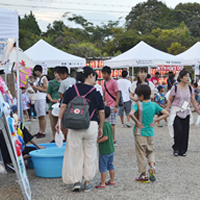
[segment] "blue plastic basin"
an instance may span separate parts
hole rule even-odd
[[[39,146],[43,146],[47,148],[60,148],[58,147],[57,147],[56,143],[41,143],[43,144],[38,144]],[[34,168],[33,161],[32,163],[32,158],[29,158],[28,161],[28,167],[30,168]],[[65,148],[66,144],[67,143],[63,143],[62,149],[63,148]],[[30,147],[36,147],[33,145],[27,145]]]
[[[52,178],[61,177],[62,175],[62,170],[63,160],[65,148],[49,148],[45,149],[42,149],[33,151],[28,154],[32,157],[32,159],[36,176],[48,178]]]

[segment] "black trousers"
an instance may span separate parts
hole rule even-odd
[[[188,145],[189,133],[189,114],[186,118],[182,119],[177,116],[175,118],[173,128],[174,126],[174,145],[172,147],[174,151],[178,151],[179,153],[179,155],[181,155],[187,152]]]

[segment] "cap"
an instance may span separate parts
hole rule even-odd
[[[17,105],[13,105],[12,108],[12,112],[18,111],[17,110]]]
[[[165,85],[159,85],[157,88],[159,92],[162,88],[165,88]]]

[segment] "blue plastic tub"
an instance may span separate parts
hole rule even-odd
[[[61,177],[62,175],[62,170],[63,160],[65,148],[49,148],[45,149],[42,149],[33,151],[28,154],[32,157],[32,159],[36,176],[48,178],[52,178]]]
[[[56,143],[44,143],[42,144],[38,144],[39,146],[43,146],[47,148],[60,148],[58,147],[57,147]],[[28,167],[30,168],[34,168],[33,161],[32,163],[32,158],[29,158],[28,161]],[[65,148],[66,144],[67,143],[63,143],[62,149],[63,148]],[[27,145],[30,147],[36,147],[33,145]]]

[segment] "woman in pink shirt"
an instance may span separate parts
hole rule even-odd
[[[189,105],[190,105],[190,101],[193,104],[198,114],[200,114],[200,112],[198,109],[194,94],[194,91],[192,87],[188,85],[189,81],[189,77],[190,72],[185,69],[183,69],[179,74],[178,80],[179,84],[173,86],[171,90],[168,102],[167,109],[168,113],[170,109],[170,113],[169,122],[173,126],[173,133],[170,135],[174,137],[174,144],[172,147],[174,151],[173,153],[175,157],[176,156],[180,155],[181,156],[186,156],[187,148],[188,148],[189,130],[189,125],[190,113],[191,113]],[[169,126],[170,124],[168,124],[168,128]]]

